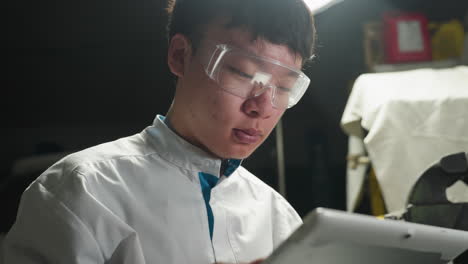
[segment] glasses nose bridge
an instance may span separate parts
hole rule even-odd
[[[256,97],[262,94],[269,89],[272,89],[273,92],[274,87],[273,85],[260,83],[255,82],[253,86],[253,96]]]
[[[253,86],[253,91],[251,94],[251,98],[256,98],[262,96],[264,93],[269,91],[269,100],[272,106],[276,108],[275,99],[275,95],[277,87],[276,86],[272,84],[268,84],[258,83],[256,82]]]

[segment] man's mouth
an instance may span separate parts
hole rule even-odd
[[[262,135],[261,131],[251,128],[249,129],[233,129],[233,134],[236,140],[241,143],[246,144],[252,144],[257,142],[261,139]]]

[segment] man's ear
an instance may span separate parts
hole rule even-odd
[[[191,52],[191,46],[190,42],[187,37],[181,34],[175,34],[171,39],[169,44],[168,51],[168,65],[171,72],[178,77],[183,77],[184,75],[185,69],[189,61],[190,56]]]

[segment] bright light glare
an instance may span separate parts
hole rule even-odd
[[[317,14],[340,2],[344,1],[342,0],[304,0],[304,1],[309,8],[313,14]]]

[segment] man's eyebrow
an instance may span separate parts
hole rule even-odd
[[[269,58],[260,56],[253,53],[251,53],[247,52],[248,63],[261,67],[271,65],[273,66],[272,70],[276,67],[280,69],[282,69],[281,72],[286,71],[288,71],[287,72],[286,76],[281,78],[289,77],[296,78],[297,78],[299,74],[301,74],[297,72],[301,70],[297,70],[295,71],[288,67],[269,61],[270,59]],[[281,63],[281,62],[275,60],[276,62]]]
[[[287,68],[284,69],[287,71],[287,74],[281,76],[285,76],[282,78],[289,77],[297,78],[299,74],[298,73]]]

